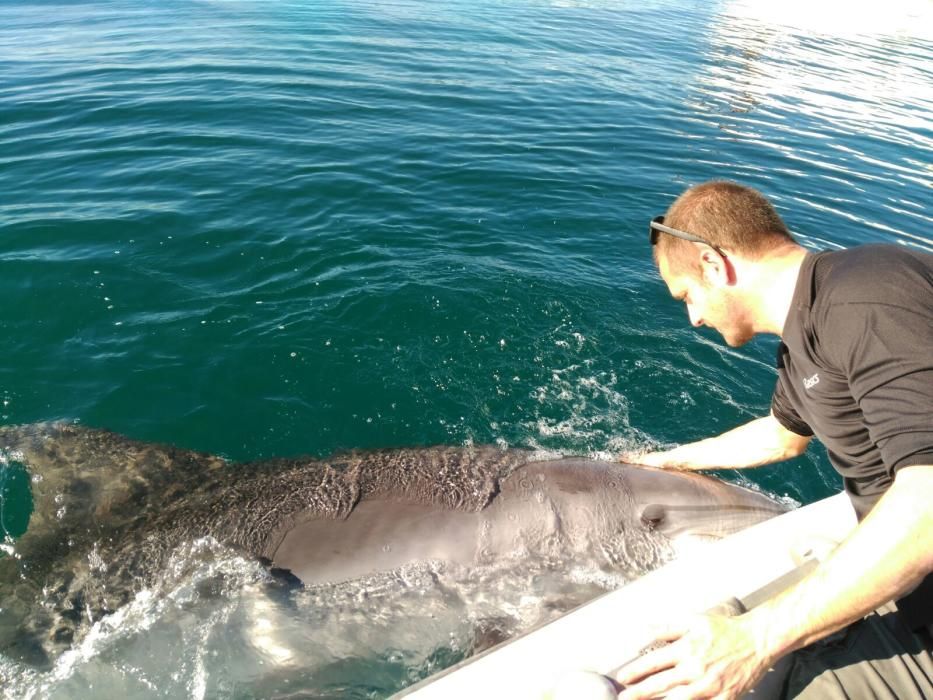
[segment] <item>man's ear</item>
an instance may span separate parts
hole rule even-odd
[[[704,279],[709,285],[727,286],[735,283],[735,271],[727,256],[705,245],[701,248],[700,261],[703,272]]]

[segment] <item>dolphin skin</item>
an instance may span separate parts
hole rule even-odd
[[[44,668],[86,632],[91,623],[120,608],[156,577],[179,546],[205,536],[265,563],[276,573],[289,572],[306,584],[337,583],[427,560],[469,567],[508,557],[584,558],[615,570],[642,571],[659,563],[658,550],[697,538],[718,538],[783,512],[786,508],[763,495],[708,476],[572,458],[545,461],[528,450],[487,447],[439,447],[346,452],[324,459],[294,458],[232,463],[214,455],[132,440],[111,432],[64,423],[0,427],[0,461],[24,464],[31,477],[33,510],[27,531],[13,543],[13,555],[0,555],[0,654]]]

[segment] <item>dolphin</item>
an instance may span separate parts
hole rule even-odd
[[[236,464],[206,453],[138,441],[107,431],[60,422],[0,427],[0,469],[11,462],[23,465],[30,474],[33,509],[27,531],[0,554],[0,654],[45,668],[100,619],[122,607],[155,578],[178,548],[204,536],[264,562],[275,575],[307,585],[338,583],[426,561],[472,568],[507,557],[583,559],[616,571],[644,571],[660,564],[680,547],[697,539],[720,538],[785,511],[784,506],[759,493],[704,475],[574,458],[548,459],[528,450],[478,446],[349,451],[326,458],[280,458]]]

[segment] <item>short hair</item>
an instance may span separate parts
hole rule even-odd
[[[772,251],[795,242],[782,219],[767,198],[755,189],[728,181],[709,181],[690,188],[680,195],[669,208],[664,219],[665,225],[690,233],[707,241],[719,248],[734,252],[755,261]],[[698,274],[700,263],[690,242],[662,233],[658,238],[654,253],[657,262],[663,254],[672,270],[679,272],[691,271]]]

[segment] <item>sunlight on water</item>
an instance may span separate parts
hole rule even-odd
[[[732,0],[724,5],[725,12],[732,15],[751,18],[762,25],[791,28],[812,35],[828,35],[840,37],[854,38],[867,36],[880,37],[888,35],[929,40],[933,39],[933,10],[925,0],[894,0],[883,4],[867,3],[863,4],[832,0],[816,4],[801,0],[790,0],[780,3],[771,3],[764,0]]]

